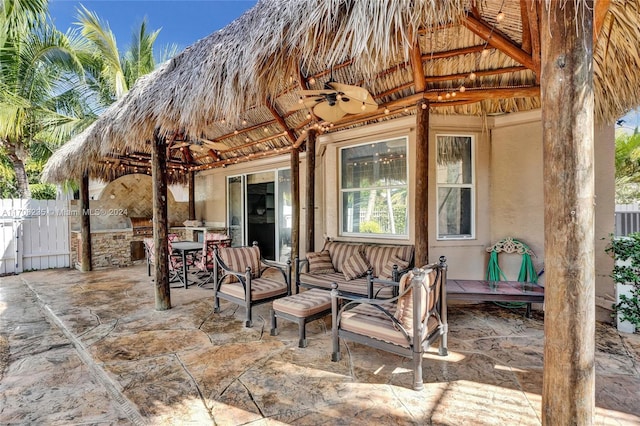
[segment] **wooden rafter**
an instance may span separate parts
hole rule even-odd
[[[271,101],[268,97],[265,101],[265,104],[276,121],[284,130],[286,132],[287,136],[292,143],[295,143],[296,137],[292,130],[288,126],[282,116],[280,115]]]
[[[521,26],[522,24],[522,45],[521,47],[524,52],[531,54],[531,34],[529,24],[529,15],[528,8],[529,0],[520,0]]]
[[[254,160],[257,158],[267,158],[275,156],[280,156],[287,153],[291,151],[292,147],[284,147],[276,150],[270,151],[266,151],[241,157],[230,158],[211,163],[201,165],[191,168],[190,171],[199,171],[219,167],[225,167],[228,165],[233,164],[242,163]]]
[[[413,75],[413,82],[416,93],[424,92],[426,85],[420,45],[417,35],[415,36],[411,36],[413,40],[412,45],[410,51],[410,57]],[[413,31],[410,31],[410,34],[413,34]]]
[[[527,8],[528,12],[528,18],[531,42],[531,56],[535,67],[538,71],[536,74],[536,81],[538,84],[539,81],[541,61],[540,26],[539,18],[541,13],[540,9],[542,6],[536,1],[527,0],[528,6]]]
[[[513,42],[485,23],[471,16],[466,16],[462,22],[465,27],[483,39],[489,44],[505,54],[533,71],[537,74],[539,74],[539,66],[536,70],[535,64],[530,55],[519,47]]]

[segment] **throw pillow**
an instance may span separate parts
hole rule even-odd
[[[333,273],[335,272],[329,252],[325,250],[318,252],[307,253],[307,259],[309,266],[309,274],[322,274]]]
[[[389,259],[382,269],[379,275],[380,278],[390,280],[394,277],[392,276],[393,272],[393,266],[397,264],[398,270],[402,270],[406,269],[409,265],[409,261],[406,261],[395,255]]]
[[[341,269],[344,275],[346,280],[349,281],[366,275],[370,267],[367,261],[361,252],[356,252],[343,262]]]

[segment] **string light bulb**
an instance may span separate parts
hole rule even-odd
[[[245,119],[242,120],[242,125],[246,125],[247,124],[247,120]]]
[[[443,99],[442,95],[438,94],[437,96],[437,100],[440,101]]]
[[[472,71],[469,75],[469,79],[472,81],[475,81],[477,77],[475,73],[473,72]]]
[[[463,85],[461,85],[459,89],[459,90],[461,93],[466,91],[466,87]]]
[[[485,47],[481,52],[481,56],[483,57],[487,57],[489,54],[490,53],[488,49]]]
[[[496,16],[496,21],[498,22],[502,22],[505,18],[505,15],[503,11],[501,9]]]
[[[245,142],[248,143],[250,142],[250,138],[248,136],[246,139],[245,137]]]
[[[427,104],[426,103],[422,103],[421,107],[424,111],[427,107]]]
[[[306,118],[306,119],[310,120],[308,119],[311,119],[311,114],[309,113],[307,113]]]
[[[451,96],[451,95],[448,91],[445,96],[448,100]]]
[[[390,112],[391,111],[387,108],[385,108],[384,111],[385,114],[389,114]]]
[[[314,77],[310,77],[308,80],[308,83],[312,85],[315,84],[316,81]]]
[[[451,93],[451,97],[455,97],[456,96],[456,92],[455,91]]]
[[[303,104],[303,97],[300,97],[298,100],[298,104]]]
[[[365,103],[363,101],[361,108],[362,111],[365,111],[366,107]]]

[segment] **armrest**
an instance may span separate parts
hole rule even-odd
[[[274,261],[269,260],[262,258],[260,260],[262,264],[267,267],[260,271],[260,276],[267,268],[274,268],[278,270],[282,273],[283,277],[288,285],[290,285],[291,267],[291,259],[287,260],[286,267],[284,267],[280,264]]]

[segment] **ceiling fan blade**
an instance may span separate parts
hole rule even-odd
[[[313,108],[314,114],[319,117],[326,121],[331,122],[336,122],[348,113],[338,106],[340,104],[331,105],[327,102],[321,102]]]
[[[342,93],[351,99],[357,100],[361,102],[366,102],[368,98],[371,98],[371,96],[367,90],[363,88],[358,86],[350,85],[334,82],[329,82],[328,85],[333,88],[337,91]]]
[[[321,90],[299,90],[295,92],[298,94],[304,96],[322,96],[336,93],[336,90],[323,89]]]
[[[298,102],[294,103],[288,110],[289,112],[294,111],[311,108],[319,102],[320,102],[325,98],[318,96],[316,97],[304,98],[302,103]]]
[[[204,145],[218,151],[223,151],[229,148],[227,145],[221,142],[216,142],[204,139],[202,139]]]

